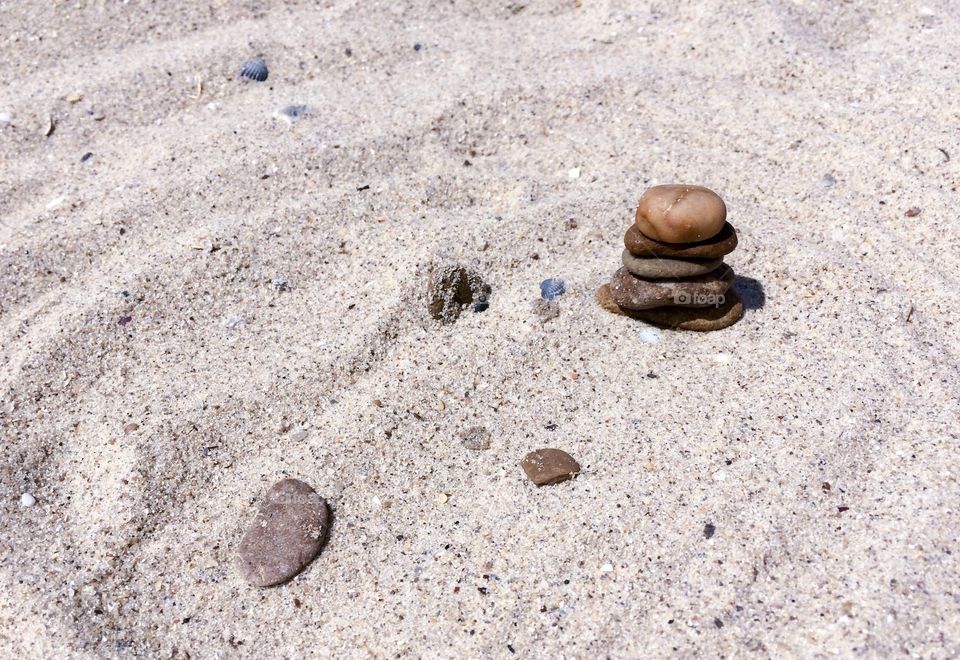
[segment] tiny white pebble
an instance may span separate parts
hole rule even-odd
[[[613,572],[614,568],[611,564],[607,563],[601,567],[601,571],[605,573]]]
[[[650,328],[643,328],[639,333],[639,339],[645,343],[655,343],[658,341],[660,334],[656,329]]]
[[[719,353],[714,357],[715,361],[721,364],[730,364],[732,360],[732,356],[728,353]]]
[[[568,175],[570,179],[577,179],[581,176],[581,171],[579,167],[569,170]]]
[[[713,474],[713,479],[716,481],[723,481],[727,478],[725,472],[721,471],[717,471],[717,472]]]
[[[4,111],[0,111],[0,125],[11,123],[13,118],[11,113]]]
[[[21,494],[20,503],[22,507],[29,507],[33,506],[36,502],[36,498],[32,495],[28,493]]]

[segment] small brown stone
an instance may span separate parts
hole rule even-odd
[[[562,450],[550,448],[545,448],[528,453],[521,462],[521,466],[528,477],[538,486],[556,484],[576,476],[580,471],[580,465],[568,454]]]
[[[624,244],[628,251],[639,257],[649,257],[653,256],[679,258],[712,258],[721,257],[731,252],[737,247],[738,241],[736,230],[728,221],[717,235],[707,240],[691,243],[683,243],[677,244],[657,241],[645,236],[636,225],[632,225],[624,235]]]
[[[683,278],[707,274],[719,268],[723,262],[723,258],[705,259],[676,259],[660,257],[636,257],[625,249],[622,254],[622,262],[625,268],[638,277],[657,279]]]
[[[320,552],[326,541],[330,526],[330,512],[326,502],[307,484],[296,479],[283,479],[268,490],[253,522],[241,541],[236,564],[241,575],[252,585],[263,587],[279,584],[288,580],[305,568]]]
[[[647,190],[640,199],[636,213],[636,225],[644,235],[655,240],[673,243],[686,243],[706,240],[716,235],[722,228],[726,220],[726,207],[722,199],[715,192],[700,186],[677,184],[655,186]]]
[[[601,307],[608,311],[640,320],[662,327],[673,329],[695,331],[709,331],[718,330],[731,326],[741,319],[744,313],[744,309],[741,299],[732,287],[724,295],[724,303],[718,307],[664,307],[641,310],[632,310],[619,307],[611,296],[609,285],[605,284],[597,290],[597,300]]]
[[[703,307],[716,305],[736,278],[731,268],[725,264],[709,274],[684,279],[650,280],[637,277],[624,268],[620,268],[611,278],[610,291],[615,302],[621,307],[632,309],[647,309],[666,306],[684,306]]]

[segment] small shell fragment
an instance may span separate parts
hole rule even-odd
[[[291,124],[300,119],[307,113],[307,106],[303,105],[289,105],[275,112],[275,116],[280,119],[284,120]]]
[[[559,279],[550,278],[542,281],[540,284],[541,297],[545,300],[552,301],[559,297],[565,293],[565,285],[563,281]]]
[[[243,66],[239,74],[240,78],[241,77],[260,82],[267,80],[269,71],[264,60],[259,58],[254,58],[246,62]]]

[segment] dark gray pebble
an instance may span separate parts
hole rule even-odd
[[[307,484],[296,479],[283,479],[268,490],[253,522],[241,541],[238,551],[237,567],[242,576],[252,585],[264,587],[283,583],[302,571],[321,551],[326,541],[330,527],[331,515],[326,502]]]

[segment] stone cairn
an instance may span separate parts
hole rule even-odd
[[[722,259],[737,247],[736,230],[726,219],[726,205],[715,192],[700,186],[672,184],[656,186],[644,192],[637,207],[635,224],[628,229],[624,237],[623,266],[597,292],[598,303],[609,311],[639,319],[661,327],[698,331],[718,330],[733,325],[743,316],[743,303],[733,288],[734,272]]]

